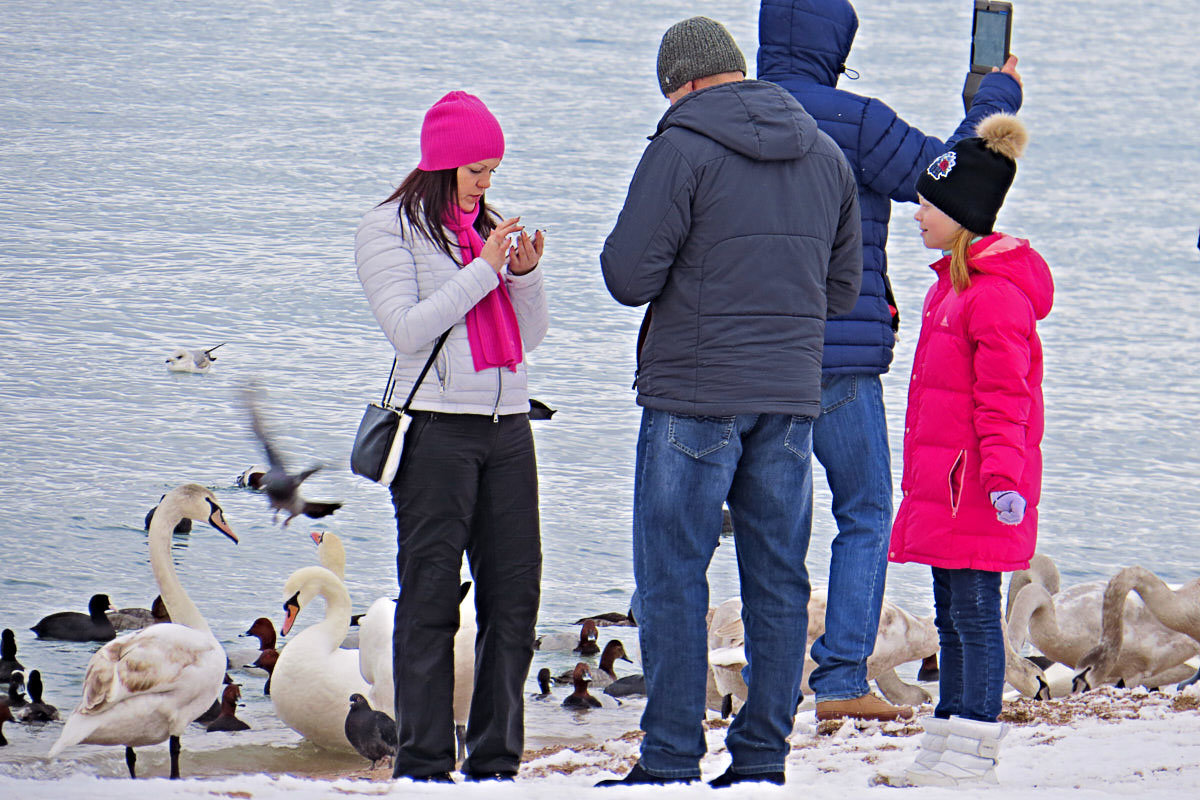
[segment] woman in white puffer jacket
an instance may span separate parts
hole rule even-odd
[[[445,344],[414,398],[401,463],[391,489],[397,522],[399,597],[396,607],[393,670],[399,745],[392,774],[417,780],[448,781],[455,764],[453,711],[453,638],[458,625],[461,559],[465,551],[475,584],[478,627],[476,677],[466,736],[468,755],[461,768],[466,779],[503,779],[515,776],[523,749],[523,686],[531,663],[540,585],[541,558],[535,453],[528,418],[529,405],[524,354],[542,342],[549,318],[540,268],[544,234],[526,235],[517,217],[500,221],[483,198],[505,149],[500,124],[477,97],[451,91],[426,113],[421,133],[421,161],[388,199],[365,215],[356,234],[356,267],[372,310],[396,352],[397,393],[405,397],[442,334],[449,330]]]

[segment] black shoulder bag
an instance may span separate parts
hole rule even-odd
[[[391,405],[395,384],[395,373],[397,362],[395,357],[381,403],[368,403],[357,431],[350,458],[351,472],[386,486],[390,486],[398,470],[405,434],[411,422],[408,410],[419,387],[436,359],[450,332],[448,329],[438,340],[402,406],[398,409]]]

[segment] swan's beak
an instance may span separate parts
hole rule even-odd
[[[208,518],[208,523],[224,534],[234,542],[238,543],[238,538],[224,518],[222,509],[217,505],[211,501],[209,501],[212,510]]]
[[[317,531],[313,531],[310,535],[315,544],[319,546],[322,542],[323,537],[324,533]]]
[[[285,616],[280,632],[281,636],[286,636],[291,629],[300,611],[300,607],[297,593],[284,604]]]

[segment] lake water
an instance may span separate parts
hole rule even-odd
[[[391,357],[354,277],[353,234],[359,215],[386,196],[418,159],[418,129],[424,110],[447,90],[461,88],[482,96],[503,124],[509,146],[489,201],[549,233],[545,259],[553,330],[530,359],[532,391],[560,412],[537,426],[545,563],[540,630],[565,632],[580,615],[628,608],[633,455],[639,411],[629,390],[640,310],[619,307],[604,290],[597,259],[647,137],[665,107],[653,75],[657,43],[667,25],[698,12],[725,21],[753,65],[757,39],[757,2],[553,2],[461,3],[167,2],[163,0],[84,0],[69,4],[6,4],[0,19],[0,512],[0,627],[14,628],[25,667],[42,670],[48,699],[65,713],[76,704],[91,645],[36,641],[28,627],[53,610],[83,610],[91,593],[107,592],[118,606],[148,605],[154,593],[142,519],[166,489],[189,480],[213,487],[242,543],[237,548],[206,527],[174,539],[182,580],[221,640],[246,650],[238,635],[259,615],[280,620],[282,583],[294,569],[316,562],[310,531],[334,530],[348,550],[347,585],[358,609],[394,589],[394,532],[387,492],[352,476],[345,466],[361,408],[382,388]],[[1044,323],[1047,420],[1040,548],[1057,560],[1066,584],[1106,576],[1139,562],[1173,583],[1197,577],[1200,386],[1197,226],[1200,222],[1200,107],[1194,95],[1200,10],[1181,0],[1144,5],[1133,16],[1119,0],[1017,2],[1013,48],[1021,58],[1031,145],[1000,220],[1001,229],[1031,239],[1051,264],[1057,283],[1056,309]],[[969,1],[860,3],[861,29],[849,62],[863,77],[846,88],[882,97],[912,123],[943,137],[957,125],[970,22]],[[277,721],[257,675],[238,674],[251,733],[185,736],[185,774],[358,768],[363,761],[317,753]],[[237,397],[249,379],[266,388],[270,422],[291,465],[326,464],[306,486],[309,497],[343,500],[345,507],[326,520],[274,527],[263,498],[235,487],[234,476],[261,459]],[[897,476],[906,385],[921,300],[931,276],[908,206],[896,206],[888,252],[905,327],[885,386]],[[75,747],[53,764],[43,759],[59,728],[10,725],[0,774],[50,778],[74,771],[123,776],[120,747]],[[636,728],[640,705],[576,715],[549,704],[529,704],[528,746],[597,740]],[[931,608],[926,567],[892,567],[887,598],[920,614]],[[208,376],[168,374],[163,363],[172,346],[221,343],[218,363]],[[821,583],[834,527],[819,469],[810,569]],[[719,547],[710,572],[714,603],[738,592],[732,542]],[[165,746],[140,753],[147,774],[162,774]],[[544,654],[533,665],[566,670],[570,654]],[[636,660],[633,631],[619,634]]]

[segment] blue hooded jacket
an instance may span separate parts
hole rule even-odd
[[[856,13],[848,0],[762,0],[759,22],[758,79],[776,83],[789,91],[843,151],[856,178],[862,219],[863,273],[860,295],[853,311],[827,321],[822,369],[826,373],[859,373],[880,374],[887,371],[893,357],[894,336],[888,299],[886,245],[892,201],[917,202],[915,183],[918,174],[958,139],[973,135],[979,122],[997,112],[1015,113],[1021,106],[1022,92],[1016,80],[1004,73],[985,75],[969,112],[947,142],[928,135],[909,125],[882,101],[836,89],[837,78],[844,69],[858,26]]]

